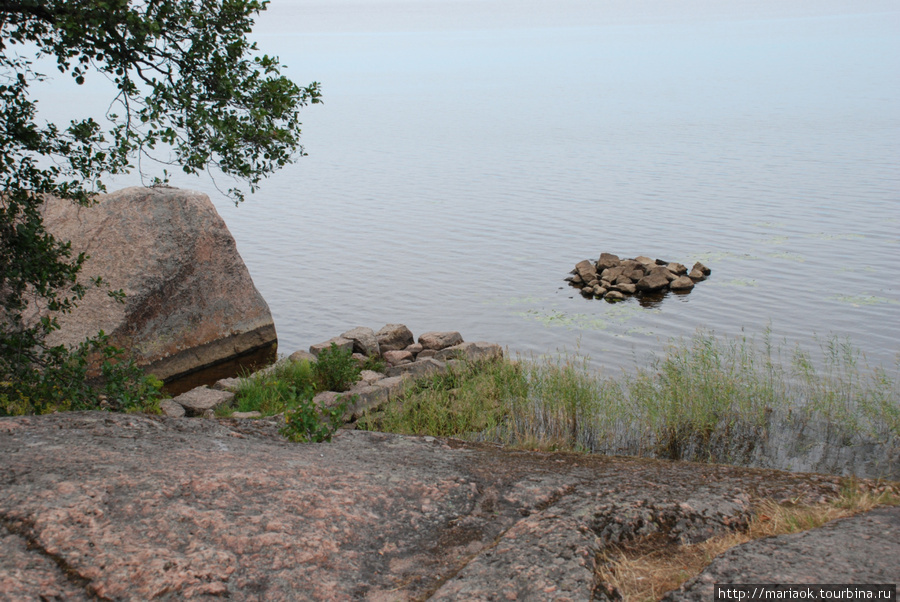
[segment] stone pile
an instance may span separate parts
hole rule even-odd
[[[602,253],[598,261],[585,260],[578,263],[566,279],[574,287],[579,289],[582,295],[588,298],[604,298],[609,301],[620,301],[631,295],[639,295],[659,293],[669,290],[682,293],[690,291],[697,282],[704,280],[710,275],[711,270],[700,262],[695,263],[689,271],[684,264],[641,256],[630,259],[621,259],[614,254]]]
[[[347,392],[322,391],[313,400],[323,407],[331,407],[346,399],[354,399],[344,418],[348,422],[356,420],[364,411],[373,409],[400,395],[409,384],[417,379],[445,372],[461,361],[485,361],[503,358],[503,350],[498,344],[483,342],[465,342],[459,332],[427,332],[420,335],[417,342],[410,330],[403,324],[388,324],[376,332],[369,328],[357,327],[327,341],[311,345],[308,351],[297,351],[280,362],[317,361],[318,355],[333,344],[341,349],[351,351],[354,359],[362,366],[372,358],[381,358],[386,366],[385,372],[362,370],[359,381]],[[240,378],[226,378],[217,382],[211,387],[198,387],[160,404],[165,415],[175,417],[203,417],[212,418],[217,407],[231,403],[241,383]],[[256,412],[231,414],[235,418],[253,418],[261,416]],[[272,370],[273,365],[252,375]]]

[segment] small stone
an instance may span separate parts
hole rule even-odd
[[[221,391],[225,391],[236,392],[244,381],[244,379],[238,378],[223,378],[215,382],[215,384],[210,388]]]
[[[690,277],[686,276],[681,276],[669,283],[669,288],[674,291],[687,291],[691,290],[694,286],[694,281]]]
[[[591,261],[587,260],[584,260],[575,265],[577,273],[581,278],[583,282],[589,282],[592,280],[597,278],[597,269]]]
[[[691,270],[699,270],[703,275],[708,276],[711,274],[710,268],[699,262],[696,262]]]
[[[233,400],[235,396],[233,392],[219,391],[203,386],[191,390],[175,397],[173,401],[183,407],[188,416],[202,416],[207,410],[212,411],[218,406],[229,403]]]
[[[462,343],[463,339],[460,333],[455,331],[447,331],[445,332],[430,332],[424,333],[419,337],[418,342],[422,345],[424,349],[430,349],[439,350]]]
[[[614,289],[624,294],[632,295],[636,293],[636,285],[632,283],[625,283],[621,284],[617,284]]]
[[[434,374],[442,373],[446,372],[446,364],[433,358],[425,358],[408,364],[395,366],[391,367],[388,371],[388,376],[399,376],[404,374],[408,374],[414,378],[420,378]]]
[[[289,361],[296,362],[306,361],[312,364],[317,361],[317,357],[313,354],[303,350],[299,350],[291,354],[288,358]]]
[[[618,291],[612,290],[607,292],[604,298],[608,301],[620,301],[625,299],[625,295]]]
[[[621,266],[617,266],[617,267],[605,269],[601,274],[601,280],[612,282],[616,280],[625,270],[625,268]]]
[[[175,418],[179,418],[185,416],[185,411],[184,407],[170,399],[165,399],[160,402],[160,408],[164,415]]]
[[[607,253],[601,253],[600,257],[596,264],[596,269],[601,272],[606,269],[615,267],[619,266],[620,262],[619,257],[613,254]]]
[[[706,277],[701,270],[695,268],[691,270],[688,276],[694,281],[703,281]]]
[[[362,370],[360,373],[360,381],[368,384],[372,384],[385,377],[385,375],[381,373],[369,370]]]
[[[248,419],[261,418],[263,413],[256,411],[251,411],[249,412],[233,412],[230,418],[241,419]]]
[[[412,381],[409,375],[405,374],[402,374],[397,376],[391,376],[378,381],[373,385],[386,390],[389,400],[402,394]]]
[[[345,419],[354,420],[359,418],[365,411],[375,409],[388,401],[389,394],[387,388],[374,385],[361,385],[353,388],[345,394],[352,404],[348,409],[348,415],[345,415]]]
[[[406,347],[406,351],[410,352],[411,354],[416,355],[423,351],[424,347],[419,343],[415,343]]]
[[[674,263],[669,263],[666,267],[673,273],[677,276],[685,275],[688,271],[685,265],[679,263],[673,262]]]
[[[375,333],[372,329],[364,327],[356,327],[341,334],[340,337],[353,341],[353,350],[367,356],[376,356],[380,354],[379,344]]]
[[[411,361],[414,359],[411,352],[404,350],[392,350],[383,352],[382,356],[387,363],[393,366],[399,365],[402,361]]]
[[[497,344],[484,342],[466,342],[458,345],[446,348],[437,352],[434,357],[436,360],[445,361],[455,359],[463,359],[471,362],[476,361],[482,361],[498,359],[503,357],[503,352],[501,347]]]
[[[348,394],[331,391],[326,391],[317,394],[313,398],[313,402],[320,407],[326,409],[335,407],[341,404],[344,400],[344,397]]]
[[[415,343],[413,334],[405,325],[399,324],[387,324],[378,331],[376,335],[381,352],[404,349],[411,344]]]
[[[598,285],[593,288],[594,297],[601,298],[608,292],[609,289],[599,285]]]
[[[330,348],[332,344],[335,344],[340,350],[352,352],[354,344],[352,340],[341,337],[335,337],[327,341],[316,344],[310,346],[309,350],[311,354],[317,356],[325,349]]]
[[[669,280],[666,274],[669,271],[664,268],[657,267],[651,270],[649,274],[645,276],[636,283],[636,289],[643,292],[651,292],[663,289],[668,285]]]

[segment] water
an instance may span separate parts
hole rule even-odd
[[[814,335],[849,335],[873,364],[894,364],[900,348],[900,7],[887,0],[806,3],[666,1],[357,0],[274,0],[255,32],[261,48],[280,57],[297,83],[323,82],[325,104],[304,111],[304,143],[309,156],[271,178],[257,195],[237,209],[206,180],[176,179],[175,184],[210,192],[275,319],[282,353],[290,353],[354,327],[404,323],[417,334],[429,330],[459,330],[466,339],[497,342],[519,352],[539,354],[564,349],[590,355],[594,364],[614,372],[659,351],[670,337],[689,336],[702,326],[728,336],[771,329],[775,339],[809,344]],[[634,299],[618,304],[585,300],[562,281],[575,264],[604,252],[660,257],[690,265],[698,259],[713,269],[712,277],[690,292],[645,309]]]

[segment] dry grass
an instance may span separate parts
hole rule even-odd
[[[861,490],[857,486],[850,487],[839,497],[831,502],[812,505],[779,504],[770,500],[759,502],[754,516],[745,531],[727,533],[697,544],[679,545],[659,535],[643,538],[605,553],[599,560],[598,578],[601,583],[618,594],[624,602],[655,602],[664,595],[700,573],[715,557],[736,546],[755,539],[803,531],[821,526],[835,519],[852,516],[882,505],[900,505],[900,487],[888,485],[875,490]]]

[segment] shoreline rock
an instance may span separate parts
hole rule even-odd
[[[413,379],[446,372],[459,360],[472,362],[497,360],[503,358],[503,350],[498,344],[485,342],[465,342],[459,332],[454,331],[422,333],[416,343],[412,332],[403,324],[388,324],[376,333],[369,328],[357,327],[329,340],[311,345],[308,351],[296,351],[280,361],[304,361],[315,362],[322,351],[334,344],[345,351],[357,350],[354,356],[362,365],[370,358],[379,358],[387,364],[384,373],[362,370],[359,379],[347,392],[326,391],[318,393],[313,400],[324,407],[336,406],[345,397],[357,396],[357,400],[345,415],[345,422],[356,420],[367,410],[372,410],[402,394],[406,383]],[[162,411],[167,417],[213,417],[216,409],[233,401],[234,395],[241,383],[241,378],[219,379],[211,388],[203,384],[160,404]],[[248,378],[273,370],[277,363],[252,373]]]

